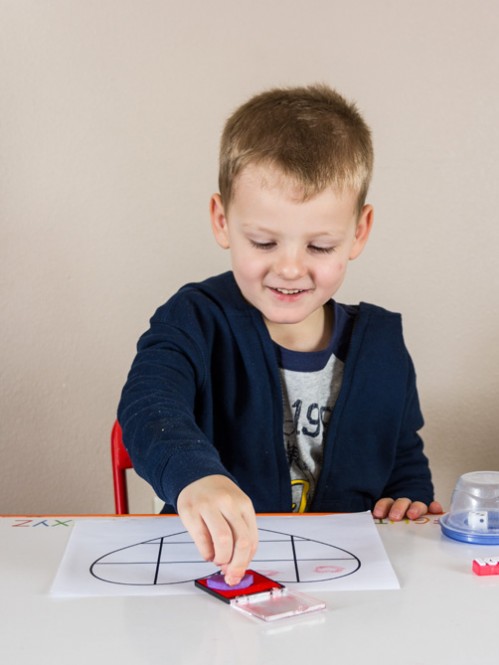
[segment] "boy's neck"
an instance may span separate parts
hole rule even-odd
[[[310,352],[319,351],[327,348],[331,338],[334,322],[333,308],[329,305],[325,305],[305,321],[297,323],[286,324],[282,324],[265,321],[270,336],[275,343],[289,350],[301,352]]]

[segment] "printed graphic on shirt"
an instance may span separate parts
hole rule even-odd
[[[296,479],[291,481],[292,491],[292,511],[301,513],[305,512],[307,504],[307,500],[310,490],[310,484],[308,481],[301,479]]]

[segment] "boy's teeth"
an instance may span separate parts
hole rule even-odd
[[[288,289],[278,288],[277,290],[282,293],[286,295],[291,295],[296,294],[301,292],[301,290],[299,289]]]

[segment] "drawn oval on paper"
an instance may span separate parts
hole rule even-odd
[[[126,546],[103,555],[90,566],[90,573],[99,580],[113,584],[139,586],[172,585],[186,583],[213,573],[213,564],[202,560],[187,530]],[[348,576],[359,570],[361,563],[357,556],[346,550],[331,544],[282,532],[259,528],[259,547],[250,567],[263,574],[271,570],[273,579],[282,583],[310,583],[328,581]]]

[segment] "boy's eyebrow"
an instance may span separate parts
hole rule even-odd
[[[317,231],[319,232],[307,234],[304,236],[307,242],[318,241],[324,241],[336,243],[340,242],[344,237],[344,233],[338,231],[334,233],[327,231]],[[242,224],[241,227],[244,232],[250,234],[259,234],[259,233],[273,237],[282,235],[283,234],[264,226],[256,226],[252,224]]]
[[[271,235],[276,235],[276,231],[270,228],[266,227],[262,225],[257,225],[250,223],[241,223],[241,228],[244,232],[249,233],[261,233]]]

